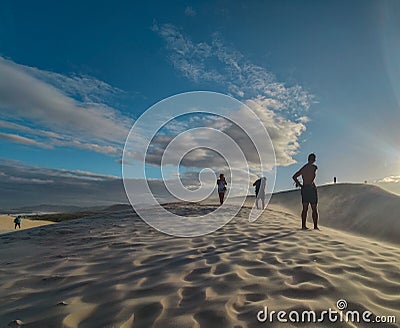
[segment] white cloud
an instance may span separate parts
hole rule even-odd
[[[398,195],[400,195],[400,175],[391,175],[377,180],[372,183],[374,183],[386,190],[392,193],[394,193]]]
[[[27,184],[25,183],[32,184],[47,184],[54,183],[54,180],[47,179],[29,178],[24,178],[12,176],[5,176],[7,181],[8,180],[11,183],[20,183]]]
[[[163,128],[162,133],[155,136],[147,152],[146,163],[160,166],[163,157],[164,164],[174,165],[178,163],[194,172],[206,168],[210,168],[216,172],[226,172],[235,171],[235,174],[245,177],[244,173],[248,167],[251,173],[261,174],[260,169],[260,155],[248,135],[249,131],[244,131],[232,122],[222,117],[203,114],[190,115],[185,121],[172,120]],[[300,146],[298,139],[306,128],[305,124],[306,118],[301,116],[298,120],[290,120],[283,117],[269,108],[271,100],[261,96],[243,102],[256,114],[268,131],[275,149],[276,161],[277,166],[287,166],[295,163],[293,157],[297,152]],[[220,131],[232,138],[243,152],[246,160],[244,163],[241,156],[232,155],[237,153],[234,145],[226,142],[213,135],[215,130]],[[174,149],[193,149],[181,159],[181,154],[170,150],[167,156],[164,152],[173,139],[175,143]],[[230,114],[231,120],[238,121],[247,117],[246,111],[241,109]],[[264,132],[260,131],[250,131],[257,144],[266,142]],[[228,166],[223,157],[212,149],[223,149],[223,154],[233,156]],[[208,129],[201,133],[197,131],[195,136],[190,133],[183,135],[182,133],[190,129],[203,127]],[[207,144],[211,149],[207,149]]]
[[[158,25],[156,22],[153,26],[153,30],[163,38],[170,53],[169,58],[175,68],[181,72],[184,76],[197,82],[204,81],[210,81],[215,82],[223,86],[231,93],[236,96],[247,99],[259,96],[263,96],[274,102],[275,109],[284,109],[291,112],[307,110],[310,106],[314,99],[313,95],[304,90],[300,85],[286,86],[285,83],[277,81],[275,75],[264,68],[247,60],[245,56],[234,48],[226,46],[218,34],[213,34],[211,43],[203,42],[195,43],[189,37],[185,35],[175,26],[171,24]]]
[[[62,136],[53,132],[46,130],[34,129],[14,122],[10,122],[2,120],[0,120],[0,127],[3,128],[17,131],[27,133],[33,135],[49,137],[54,138],[62,138]]]
[[[64,141],[59,140],[55,140],[54,139],[53,144],[57,146],[62,146],[71,147],[88,150],[109,155],[116,155],[121,153],[121,149],[119,146],[105,145],[101,145],[93,143],[85,143],[78,140]]]
[[[258,116],[266,128],[269,134],[275,150],[276,159],[277,165],[286,166],[296,163],[293,157],[297,152],[300,146],[298,140],[301,135],[306,129],[304,122],[307,120],[303,117],[295,121],[284,118],[273,111],[269,109],[269,100],[262,97],[258,97],[254,99],[246,100],[245,104],[251,108]]]
[[[188,6],[186,7],[184,12],[186,16],[192,16],[190,17],[196,16],[197,13],[196,12],[191,6]]]
[[[105,99],[114,95],[121,91],[112,87],[105,83],[86,76],[82,77],[75,76],[69,77],[18,64],[0,57],[0,106],[4,120],[0,121],[0,127],[17,131],[27,134],[19,137],[2,135],[10,141],[28,144],[39,147],[45,142],[50,146],[69,146],[87,149],[108,154],[115,154],[122,146],[131,125],[132,120],[106,104]],[[19,119],[23,124],[14,122]]]
[[[29,146],[34,146],[46,149],[48,149],[52,148],[52,146],[45,143],[42,143],[35,140],[18,135],[14,134],[4,133],[0,132],[0,139],[15,143],[21,144]]]
[[[275,148],[278,165],[285,166],[295,163],[293,157],[298,151],[300,146],[299,139],[304,131],[309,120],[305,113],[310,107],[315,97],[299,85],[286,86],[285,83],[277,81],[275,75],[264,68],[249,61],[242,53],[231,47],[226,46],[218,34],[213,34],[211,43],[203,42],[195,43],[175,26],[170,24],[159,25],[155,23],[152,29],[164,39],[170,60],[176,69],[186,77],[194,81],[204,83],[213,82],[223,87],[229,92],[238,97],[258,115],[269,132],[272,142]],[[223,129],[223,131],[234,137],[237,142],[247,149],[250,162],[255,159],[253,149],[244,135],[240,135],[239,129],[233,127]],[[212,163],[212,156],[208,156]]]
[[[26,137],[8,133],[0,133],[0,138],[12,142],[34,146],[42,148],[67,147],[71,147],[93,151],[109,155],[115,155],[121,153],[122,149],[119,145],[102,145],[100,144],[83,142],[75,138],[70,137],[67,135],[61,135],[47,130],[35,129],[12,122],[0,120],[0,127],[10,130],[14,130],[22,132],[31,137]],[[32,138],[32,137],[37,138],[45,140],[43,141],[39,141]]]
[[[400,175],[390,175],[392,176],[388,176],[383,178],[376,181],[376,183],[400,183]]]
[[[117,96],[125,95],[124,91],[88,75],[75,75],[68,76],[53,72],[38,69],[38,68],[22,65],[18,65],[19,68],[31,76],[52,86],[59,90],[64,94],[68,96],[83,102],[103,104]]]

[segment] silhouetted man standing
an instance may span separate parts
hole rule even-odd
[[[316,176],[317,166],[314,164],[316,160],[316,155],[312,153],[308,157],[308,163],[302,167],[299,171],[294,174],[293,179],[296,183],[296,187],[301,187],[302,202],[303,208],[301,216],[302,216],[302,229],[304,230],[308,229],[306,225],[307,214],[308,210],[308,205],[311,204],[312,212],[312,216],[314,224],[314,228],[319,230],[318,225],[318,212],[317,207],[318,199],[317,188],[314,182]],[[300,183],[298,179],[301,175],[303,184]]]

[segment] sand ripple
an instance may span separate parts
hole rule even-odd
[[[249,225],[247,220],[250,209],[244,208],[233,221],[213,234],[194,238],[176,238],[154,231],[133,214],[119,213],[107,217],[74,221],[0,236],[0,282],[2,286],[0,302],[0,327],[16,319],[22,320],[24,327],[207,327],[250,327],[267,326],[257,322],[256,315],[265,305],[272,310],[311,309],[318,312],[335,306],[337,299],[347,299],[349,309],[369,310],[376,315],[396,315],[400,321],[400,250],[394,246],[326,228],[321,231],[300,231],[298,219],[287,213],[267,210],[259,220]],[[189,205],[175,206],[174,211],[193,212]],[[330,325],[334,327],[352,327],[344,322]],[[200,205],[194,210],[203,211]]]

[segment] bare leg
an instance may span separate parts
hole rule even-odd
[[[264,211],[265,207],[265,197],[264,197],[261,199],[262,203],[262,208]]]
[[[314,225],[314,229],[315,229],[319,230],[318,225],[318,215],[317,204],[311,204],[312,210],[312,216]]]
[[[307,214],[308,210],[308,203],[303,203],[303,208],[301,216],[302,218],[302,229],[304,230],[308,229],[306,225]]]
[[[220,204],[222,205],[224,200],[224,192],[220,192],[219,195]]]
[[[259,200],[257,196],[256,199],[256,208],[259,209]]]

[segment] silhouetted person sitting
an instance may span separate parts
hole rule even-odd
[[[317,166],[314,164],[316,160],[316,155],[312,153],[308,157],[308,163],[302,167],[299,171],[294,174],[293,178],[297,187],[301,187],[302,202],[303,208],[301,216],[302,216],[302,230],[308,229],[306,225],[307,214],[308,210],[308,205],[311,204],[312,212],[312,216],[314,224],[314,229],[318,229],[318,212],[317,207],[318,199],[317,188],[314,182],[316,176]],[[301,175],[303,184],[300,183],[298,179]]]
[[[225,179],[224,174],[220,174],[220,178],[218,180],[217,178],[217,183],[219,198],[221,206],[222,205],[224,200],[225,190],[226,192],[226,187],[227,183]]]

